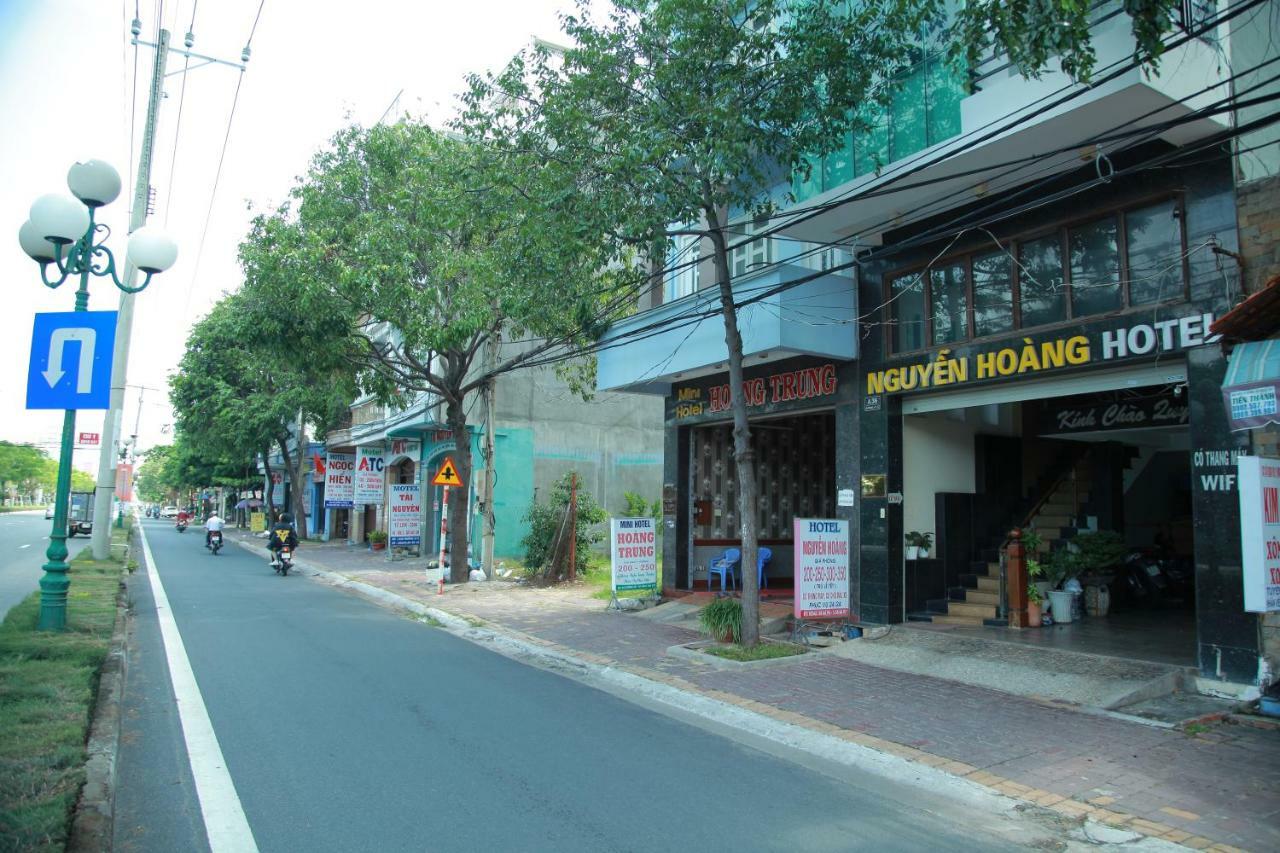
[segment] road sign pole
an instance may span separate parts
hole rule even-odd
[[[66,541],[68,533],[68,518],[75,433],[76,409],[65,410],[55,497],[55,510],[49,546],[46,552],[47,563],[42,567],[45,573],[40,580],[41,600],[37,626],[39,631],[65,631],[68,590],[69,586]],[[91,207],[89,228],[83,240],[85,259],[80,285],[76,292],[75,311],[83,312],[88,310],[88,286],[90,271],[88,257],[95,227]]]

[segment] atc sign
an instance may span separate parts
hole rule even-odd
[[[39,314],[35,316],[28,376],[26,404],[27,409],[109,409],[110,381],[118,312],[60,312]]]

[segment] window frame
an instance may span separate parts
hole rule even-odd
[[[1015,334],[1027,329],[1048,329],[1135,310],[1146,310],[1189,300],[1191,284],[1185,194],[1181,192],[1164,192],[1133,199],[1122,205],[1096,211],[998,239],[1004,252],[1010,255],[1013,325],[1009,331],[976,336],[973,267],[973,257],[992,253],[989,243],[975,246],[931,259],[929,263],[904,266],[887,273],[883,278],[882,297],[888,310],[889,333],[884,335],[884,350],[889,357],[952,347],[973,341],[992,340]],[[1179,263],[1183,286],[1160,301],[1133,304],[1131,298],[1132,277],[1128,251],[1127,214],[1169,201],[1173,202],[1178,233]],[[1072,287],[1069,236],[1072,229],[1112,217],[1117,225],[1118,276],[1121,298],[1121,307],[1106,312],[1078,315],[1075,310]],[[1053,235],[1058,237],[1062,262],[1065,316],[1063,320],[1032,326],[1024,325],[1022,310],[1022,263],[1020,251],[1023,244],[1040,240]],[[957,341],[934,344],[934,307],[930,283],[932,269],[961,264],[966,269],[967,336]],[[923,347],[899,350],[894,345],[897,318],[893,286],[900,278],[917,275],[924,284],[924,328]]]
[[[664,277],[664,302],[673,302],[695,293],[700,289],[701,235],[679,235],[674,240],[670,255],[669,271]],[[673,269],[687,263],[691,258],[684,257],[692,251],[697,262],[682,269]]]
[[[767,217],[752,217],[732,225],[729,231],[730,239],[738,244],[731,247],[729,262],[731,281],[747,277],[774,263],[775,259],[775,250],[773,237],[767,235],[749,240],[742,239],[764,230],[768,230],[769,225]],[[762,259],[757,260],[756,255],[762,255]]]

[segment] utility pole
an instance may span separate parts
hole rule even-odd
[[[109,559],[111,514],[116,482],[116,449],[123,422],[123,408],[133,317],[133,295],[126,293],[120,299],[112,371],[109,408],[104,418],[93,518],[92,551],[95,560]],[[130,234],[145,224],[148,213],[150,179],[159,106],[163,96],[163,83],[168,55],[170,32],[161,28],[156,44],[140,41],[141,23],[136,17],[131,24],[132,44],[156,48],[137,178],[129,227]],[[243,73],[249,57],[248,44],[241,53],[241,64],[193,52],[194,35],[189,31],[184,38],[185,49],[173,49],[174,53],[199,60],[201,65],[218,64],[231,66]],[[130,261],[124,269],[124,283],[132,287],[138,270]]]
[[[490,581],[495,579],[494,555],[495,535],[495,513],[493,509],[495,469],[494,449],[495,445],[495,406],[496,378],[493,374],[497,360],[497,351],[501,338],[501,329],[499,326],[490,337],[487,347],[486,370],[490,373],[485,386],[485,421],[484,454],[485,458],[483,502],[484,506],[484,524],[482,550],[482,565],[486,576]]]
[[[119,302],[109,407],[104,419],[93,519],[92,548],[94,560],[105,560],[110,558],[111,514],[116,482],[116,448],[118,431],[122,417],[135,295],[122,292]],[[129,228],[131,234],[145,224],[148,213],[150,178],[158,113],[163,94],[163,83],[168,51],[169,31],[161,29],[156,49],[145,125]],[[124,283],[130,287],[134,285],[137,270],[132,261],[127,261],[124,273]],[[133,34],[136,39],[142,27],[136,18],[133,23]]]

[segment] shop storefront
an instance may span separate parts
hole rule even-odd
[[[762,568],[764,597],[790,598],[794,589],[793,548],[794,518],[838,518],[837,467],[852,464],[849,442],[839,442],[836,409],[841,403],[848,404],[856,393],[856,377],[851,364],[802,357],[769,363],[746,370],[743,392],[748,403],[759,499],[758,542],[767,559]],[[737,480],[727,374],[717,374],[674,384],[667,400],[667,441],[664,497],[663,586],[671,590],[707,588],[710,561],[741,544]],[[714,588],[719,590],[720,576],[714,577]]]
[[[997,234],[988,232],[885,261],[864,275],[861,302],[881,304],[888,321],[866,327],[856,404],[848,413],[856,443],[859,489],[854,600],[864,621],[889,623],[921,619],[979,633],[1010,622],[1000,554],[1011,528],[1034,529],[1043,542],[1033,557],[1046,562],[1057,549],[1078,552],[1079,535],[1112,539],[1129,567],[1096,574],[1090,612],[1073,632],[1058,631],[1065,647],[1194,666],[1207,678],[1239,684],[1257,684],[1261,646],[1258,619],[1243,607],[1236,460],[1243,447],[1231,430],[1221,396],[1227,361],[1210,324],[1229,307],[1236,275],[1229,172],[1219,168],[1148,177],[1094,192],[1085,211],[1047,206]],[[906,559],[908,534],[930,534],[928,558]]]

